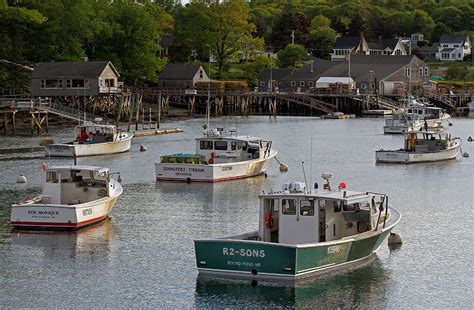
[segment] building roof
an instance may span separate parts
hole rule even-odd
[[[351,55],[351,77],[356,81],[367,81],[372,71],[376,80],[380,81],[409,64],[415,56],[413,55],[359,55]],[[322,76],[339,77],[348,77],[348,62],[338,62],[338,65],[334,66],[323,73]]]
[[[375,41],[366,42],[368,43],[369,49],[376,50],[384,50],[387,48],[388,48],[393,51],[398,43],[400,39],[394,38],[391,39],[386,39]]]
[[[263,69],[259,77],[258,78],[259,81],[263,81],[270,80],[270,74],[272,80],[281,80],[285,77],[291,74],[294,70],[295,69],[289,68],[276,68],[274,69],[266,68],[264,69]]]
[[[466,35],[441,35],[440,39],[439,40],[440,43],[457,43],[461,44],[468,40],[468,36]]]
[[[334,66],[334,62],[324,60],[317,58],[313,58],[315,59],[312,63],[292,72],[292,74],[285,77],[281,80],[317,80],[325,71]]]
[[[439,51],[441,52],[451,52],[455,50],[455,48],[444,48]]]
[[[360,42],[360,37],[356,36],[352,37],[341,37],[337,38],[336,43],[335,41],[334,49],[350,49],[357,48]]]
[[[202,66],[198,64],[186,63],[170,63],[165,66],[159,77],[160,80],[165,79],[192,79],[196,74],[201,67]]]
[[[37,63],[34,68],[32,75],[33,79],[61,78],[74,77],[96,77],[100,75],[109,64],[118,77],[120,76],[118,72],[115,68],[110,61],[84,61],[80,62],[47,62]]]
[[[341,83],[345,84],[352,83],[355,81],[352,78],[348,77],[334,77],[322,76],[324,77],[320,77],[317,81],[317,83]]]

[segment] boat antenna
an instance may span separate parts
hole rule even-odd
[[[311,139],[310,148],[311,146],[310,154],[311,158],[310,159],[310,181],[313,182],[313,128],[311,128]]]
[[[304,161],[302,161],[302,169],[305,182],[306,188],[308,185],[306,178],[305,170],[304,165]]]
[[[207,122],[207,126],[206,133],[209,129],[210,115],[210,95],[211,77],[211,49],[209,49],[209,55],[208,72],[209,70],[208,77],[208,94],[206,111],[207,115],[206,114]]]

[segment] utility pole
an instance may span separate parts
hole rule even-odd
[[[291,30],[291,33],[292,45],[296,44],[295,43],[295,30]]]

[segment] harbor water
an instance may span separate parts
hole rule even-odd
[[[276,158],[289,166],[289,171],[282,174],[276,161],[271,164],[266,176],[214,184],[180,184],[155,182],[154,164],[161,155],[176,153],[194,153],[194,137],[202,135],[203,119],[181,120],[165,123],[166,128],[178,127],[184,129],[184,133],[135,138],[130,152],[116,155],[78,158],[78,164],[104,166],[121,173],[124,192],[112,211],[110,220],[76,232],[12,232],[9,224],[11,204],[40,193],[43,176],[41,164],[73,164],[71,159],[46,159],[37,147],[42,137],[0,137],[0,274],[0,308],[201,308],[289,307],[304,308],[472,308],[472,296],[474,292],[474,269],[471,261],[474,254],[474,177],[474,142],[468,142],[467,138],[474,135],[474,119],[458,118],[452,120],[454,126],[448,128],[452,135],[462,137],[463,150],[472,157],[430,164],[402,165],[375,164],[375,149],[399,149],[403,142],[402,136],[383,135],[383,118],[368,118],[345,120],[325,120],[301,117],[279,117],[273,120],[266,117],[227,117],[211,120],[211,127],[237,128],[239,134],[252,135],[273,140],[272,147],[280,151]],[[401,212],[403,218],[394,231],[403,235],[404,245],[390,249],[385,240],[372,263],[357,269],[328,275],[293,285],[242,281],[209,279],[198,277],[195,261],[193,240],[197,238],[218,237],[257,230],[258,196],[262,191],[279,190],[283,182],[307,180],[308,184],[321,183],[320,175],[324,172],[334,173],[333,183],[346,182],[348,189],[388,193],[390,205]],[[71,139],[74,128],[50,130],[50,136],[57,142]],[[26,175],[27,184],[15,184],[18,175]],[[139,144],[146,146],[147,152],[139,152]]]

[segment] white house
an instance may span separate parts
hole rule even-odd
[[[359,37],[339,37],[336,41],[331,54],[331,60],[345,60],[348,54],[377,55],[408,55],[400,39],[399,38],[387,39],[378,38],[378,40],[370,41],[366,41],[362,33]]]
[[[468,35],[442,35],[440,38],[438,51],[436,54],[436,59],[442,61],[456,61],[463,60],[466,55],[470,55],[472,46],[470,39]]]

